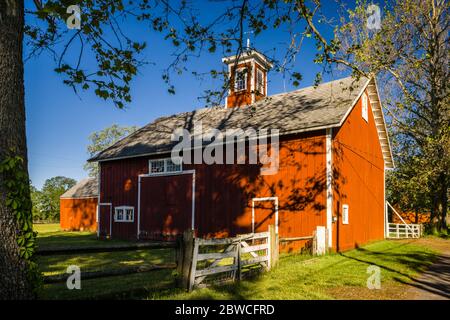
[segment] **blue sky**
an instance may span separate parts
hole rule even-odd
[[[100,130],[114,123],[125,126],[135,125],[142,126],[161,116],[192,110],[203,107],[198,98],[204,90],[213,86],[209,81],[199,82],[188,74],[175,77],[176,95],[168,95],[166,85],[161,79],[161,72],[171,61],[170,54],[171,46],[159,35],[143,30],[134,23],[125,27],[137,39],[146,39],[148,45],[145,54],[147,59],[156,63],[147,65],[134,80],[131,87],[133,100],[124,110],[117,109],[111,102],[100,99],[90,92],[81,92],[78,97],[71,88],[62,83],[62,77],[53,72],[55,65],[53,60],[44,53],[38,58],[27,61],[25,67],[25,88],[29,166],[30,177],[34,186],[40,188],[46,179],[59,175],[73,178],[78,180],[88,176],[82,167],[88,156],[86,151],[88,143],[88,137],[92,132]],[[312,62],[315,54],[314,41],[308,41],[303,45],[303,50],[297,58],[296,69],[302,73],[303,77],[300,87],[313,84],[315,74],[322,69]],[[289,36],[284,29],[267,33],[252,39],[252,45],[263,51],[276,47],[284,47]],[[207,53],[188,64],[192,70],[203,71],[221,67],[221,53],[212,54]],[[283,80],[280,74],[271,71],[269,75],[268,94],[272,95],[284,91]],[[207,5],[201,8],[198,14],[209,15],[211,7]],[[287,91],[294,90],[287,80]],[[86,59],[85,66],[89,67],[89,59]]]

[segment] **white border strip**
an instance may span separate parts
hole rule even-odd
[[[328,231],[328,247],[332,248],[332,208],[333,204],[332,171],[332,128],[326,130],[326,223]]]

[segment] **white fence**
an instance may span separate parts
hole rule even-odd
[[[422,234],[422,225],[418,224],[406,224],[388,223],[388,238],[398,239],[415,238],[420,238]]]
[[[389,208],[394,212],[403,223],[387,223],[387,238],[394,239],[420,238],[423,234],[423,225],[419,224],[407,224],[402,217],[389,202],[386,201],[386,216]],[[387,215],[386,220],[387,222]]]
[[[236,236],[232,238],[210,239],[194,238],[189,242],[189,236],[185,235],[183,255],[183,267],[179,270],[183,278],[183,287],[187,288],[189,291],[197,287],[204,287],[211,283],[216,284],[223,282],[239,280],[245,275],[264,270],[268,270],[275,264],[278,259],[278,237],[275,233],[274,226],[269,226],[269,231],[257,233]]]

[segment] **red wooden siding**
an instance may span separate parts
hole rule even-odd
[[[134,222],[112,222],[112,238],[137,239],[137,220],[138,174],[148,173],[148,160],[145,158],[133,158],[121,160],[106,162],[101,164],[101,176],[100,199],[101,203],[111,203],[113,216],[114,214],[114,208],[120,206],[131,206],[135,207],[135,217]],[[102,206],[105,210],[109,210],[109,206]]]
[[[141,179],[141,203],[140,238],[163,240],[173,239],[177,234],[181,234],[185,230],[191,228],[192,214],[192,174],[185,174],[181,175],[154,177],[146,177]]]
[[[369,241],[383,239],[384,235],[384,161],[372,112],[369,107],[369,119],[367,123],[362,117],[362,105],[361,98],[348,116],[344,123],[338,130],[334,129],[333,150],[333,215],[338,218],[338,223],[333,223],[333,247],[341,251],[356,247]],[[342,224],[342,207],[346,203],[349,207],[349,224]]]
[[[283,139],[280,143],[280,167],[277,174],[261,176],[259,165],[229,165],[221,164],[183,165],[184,170],[196,169],[195,228],[199,236],[206,237],[226,236],[251,232],[252,224],[252,199],[263,197],[279,197],[279,237],[310,236],[317,225],[325,225],[325,131],[317,131]],[[101,162],[101,202],[111,202],[113,207],[127,205],[135,207],[135,223],[113,223],[112,237],[136,239],[137,225],[137,193],[138,175],[148,173],[148,157]],[[168,199],[161,196],[161,190],[169,186],[170,182],[149,182],[151,178],[142,178],[146,196],[142,195],[141,204],[141,218],[145,222],[144,211],[153,215],[159,212],[158,224],[163,220],[168,223],[164,226],[169,232],[178,231],[183,227],[176,222],[171,226],[169,220],[163,218],[187,215],[191,213],[190,186],[183,192],[174,191],[173,196],[180,195],[177,201],[184,202],[189,206],[181,214],[178,206],[173,206],[171,211],[163,210]],[[287,244],[282,249],[287,251],[299,249],[304,243],[299,242]],[[155,227],[150,225],[150,231]],[[186,222],[185,218],[180,220]]]
[[[93,231],[97,230],[96,216],[97,204],[97,197],[92,198],[84,198],[80,199],[62,198],[60,200],[60,226],[62,230],[81,231],[86,231],[88,230]]]

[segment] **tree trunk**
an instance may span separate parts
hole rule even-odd
[[[11,149],[24,159],[25,170],[27,166],[27,157],[25,125],[24,88],[23,77],[24,73],[22,55],[23,51],[24,5],[23,0],[0,1],[0,162],[6,158]],[[0,174],[0,299],[29,299],[33,297],[32,286],[28,278],[26,261],[19,256],[19,247],[16,240],[18,230],[17,223],[12,211],[5,203],[7,192],[4,182],[6,178]]]
[[[447,219],[448,199],[448,188],[446,176],[443,172],[440,177],[441,193],[441,230],[446,231],[448,227],[447,224]]]

